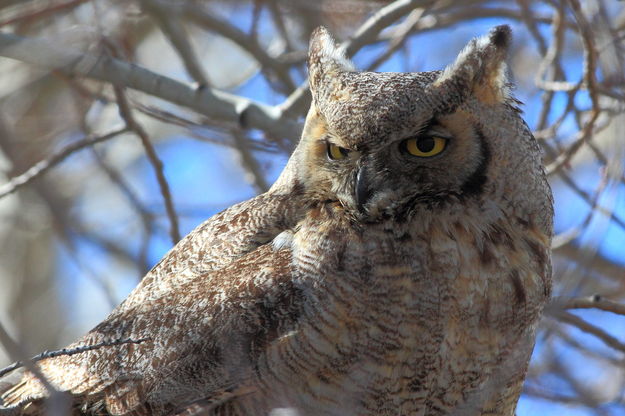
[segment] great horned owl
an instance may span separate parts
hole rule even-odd
[[[552,198],[543,170],[539,149],[509,92],[504,61],[510,38],[509,27],[499,26],[486,36],[472,41],[445,71],[418,73],[376,73],[356,71],[323,27],[313,32],[309,54],[310,87],[314,98],[300,142],[280,179],[268,193],[238,205],[211,219],[176,246],[112,314],[73,346],[90,345],[117,339],[149,339],[142,343],[111,346],[39,362],[40,370],[58,390],[70,393],[78,411],[116,414],[176,414],[195,411],[208,415],[269,415],[276,409],[288,408],[297,415],[513,415],[533,343],[538,318],[551,290],[550,243],[552,232]],[[2,396],[5,406],[18,406],[26,413],[39,413],[47,393],[37,378],[28,373]]]

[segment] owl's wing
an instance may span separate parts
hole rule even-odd
[[[77,406],[93,410],[105,408],[111,414],[154,414],[169,413],[199,400],[205,403],[219,403],[250,392],[250,377],[254,363],[268,344],[293,328],[299,316],[302,295],[292,283],[291,255],[288,249],[275,249],[270,243],[235,260],[221,269],[187,279],[181,284],[164,288],[157,294],[145,293],[144,301],[114,313],[80,340],[67,348],[97,344],[116,339],[146,340],[142,342],[108,346],[70,356],[61,356],[44,360],[39,363],[40,370],[58,390],[71,393]],[[47,394],[39,380],[28,372],[20,382],[3,395],[4,406],[31,406],[31,412]]]
[[[136,290],[140,290],[144,287],[149,287],[152,293],[167,287],[170,281],[184,279],[188,276],[192,277],[210,271],[220,269],[239,257],[270,241],[281,232],[294,226],[300,218],[302,209],[301,194],[297,186],[288,188],[288,192],[271,191],[235,205],[211,217],[191,232],[166,254],[161,260],[142,280]],[[142,302],[143,298],[135,299],[132,293],[125,301],[121,308],[133,306],[137,301]]]

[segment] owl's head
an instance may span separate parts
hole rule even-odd
[[[520,116],[510,92],[506,74],[505,57],[511,36],[508,26],[498,26],[485,36],[471,41],[452,64],[442,71],[415,73],[378,73],[357,71],[324,28],[315,29],[311,39],[308,66],[313,103],[307,117],[302,139],[294,155],[297,161],[297,179],[312,200],[337,201],[360,221],[373,222],[393,218],[404,221],[422,213],[451,208],[472,206],[490,212],[511,207],[522,216],[533,216],[543,209],[543,226],[550,227],[550,193],[544,177],[538,145]]]

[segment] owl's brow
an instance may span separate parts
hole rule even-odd
[[[425,133],[432,129],[432,128],[436,126],[440,126],[440,124],[436,116],[433,116],[425,122],[420,125],[416,132],[410,134],[408,137],[411,137],[420,136]]]
[[[340,143],[336,140],[332,139],[337,137],[336,135],[329,133],[327,133],[322,136],[319,140],[327,145],[332,144],[351,151],[352,149],[345,147],[343,143]]]

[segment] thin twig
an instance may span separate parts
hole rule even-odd
[[[292,44],[291,40],[286,28],[277,0],[268,0],[266,4],[271,16],[273,23],[282,39],[285,44],[287,51],[292,51],[294,48]]]
[[[585,18],[578,0],[569,0],[576,20],[584,49],[583,81],[585,86],[588,91],[592,105],[589,117],[581,130],[578,134],[578,138],[565,151],[560,153],[554,162],[549,165],[546,170],[550,174],[557,172],[564,168],[578,151],[590,140],[594,132],[595,124],[601,113],[601,109],[599,103],[596,74],[597,66],[596,62],[597,58],[597,51],[594,44],[593,32],[589,24]],[[573,84],[572,88],[576,88]]]
[[[582,269],[597,276],[605,277],[620,284],[625,280],[625,266],[622,266],[615,262],[611,261],[599,253],[589,252],[594,250],[569,243],[554,250],[554,255],[558,256],[564,259],[568,262],[573,262],[578,270]],[[583,260],[589,259],[588,262]]]
[[[71,0],[64,3],[48,5],[40,10],[30,10],[23,14],[11,17],[7,19],[0,21],[0,27],[24,22],[25,21],[32,21],[36,19],[40,19],[62,12],[67,12],[83,3],[85,3],[89,0]]]
[[[240,155],[242,167],[252,176],[252,182],[258,193],[266,192],[269,189],[269,185],[264,177],[261,167],[249,148],[244,136],[239,131],[231,131],[235,147]]]
[[[73,348],[65,348],[60,350],[46,351],[34,356],[28,361],[18,361],[0,370],[0,377],[1,377],[19,368],[26,366],[28,362],[33,363],[46,359],[53,358],[60,356],[70,356],[107,347],[128,344],[139,344],[151,340],[148,336],[144,338],[136,339],[127,338],[100,342],[96,344],[80,346]],[[32,370],[28,368],[30,372]]]
[[[624,230],[625,230],[625,220],[622,219],[612,211],[606,208],[601,205],[597,204],[593,204],[592,200],[592,196],[586,191],[581,188],[568,174],[563,171],[559,171],[558,175],[568,187],[572,190],[584,200],[588,205],[592,207],[594,205],[595,209],[608,218]]]
[[[99,152],[93,149],[93,153],[98,165],[104,172],[112,183],[114,183],[125,197],[131,207],[133,208],[140,219],[143,229],[142,243],[139,252],[138,261],[143,275],[148,271],[150,267],[147,260],[147,252],[149,239],[154,230],[154,214],[141,203],[140,199],[125,180],[122,175],[106,162]]]
[[[351,57],[363,47],[374,41],[382,30],[405,15],[418,8],[425,8],[436,2],[435,0],[398,0],[381,9],[361,25],[349,39],[340,46],[345,49],[347,56]]]
[[[379,67],[383,63],[387,61],[392,55],[404,45],[406,40],[411,33],[412,29],[419,21],[425,12],[424,8],[414,10],[407,16],[405,20],[398,28],[395,32],[395,36],[389,43],[387,49],[372,62],[371,62],[367,68],[368,71],[372,71]]]
[[[551,310],[549,311],[549,315],[561,322],[574,326],[582,331],[595,336],[605,343],[607,345],[621,352],[625,352],[625,344],[605,331],[601,328],[594,325],[575,315],[568,312]]]
[[[26,367],[41,383],[51,396],[55,396],[58,392],[36,366],[35,366],[33,361],[27,360],[23,360],[22,358],[25,354],[23,348],[10,336],[1,323],[0,324],[0,344],[3,345],[9,356],[21,364],[17,367],[13,368],[7,372],[12,371],[16,368],[22,367]],[[5,374],[3,369],[0,373],[0,377]]]
[[[564,326],[556,324],[550,328],[553,332],[556,335],[568,346],[577,350],[584,355],[594,360],[600,361],[614,366],[621,367],[625,362],[622,358],[617,357],[622,354],[615,352],[609,355],[603,351],[595,349],[583,344],[575,335],[570,333],[570,331],[566,331]]]
[[[285,85],[288,91],[292,91],[296,87],[288,71],[288,66],[282,64],[269,55],[258,42],[256,38],[248,35],[234,26],[222,20],[215,17],[214,13],[209,13],[203,8],[191,2],[186,2],[183,4],[171,5],[166,2],[161,2],[162,7],[167,7],[171,13],[181,14],[189,21],[204,29],[215,32],[230,40],[251,55],[263,68],[267,68],[277,79]]]
[[[574,309],[596,309],[609,312],[620,315],[625,315],[625,304],[611,301],[599,295],[593,295],[588,297],[578,298],[557,297],[552,300],[549,307],[557,310]]]
[[[118,105],[120,115],[126,124],[129,130],[133,131],[140,139],[145,150],[148,159],[154,170],[165,205],[168,218],[170,222],[170,237],[174,245],[181,239],[179,228],[179,224],[169,186],[164,174],[164,167],[153,146],[147,133],[139,123],[135,120],[131,109],[125,94],[123,88],[115,85],[114,90]]]
[[[225,130],[228,126],[220,126],[218,120],[207,120],[202,123],[185,118],[179,114],[175,114],[169,111],[149,105],[145,105],[138,102],[132,102],[133,108],[142,113],[157,120],[170,124],[179,126],[187,129],[186,134],[201,141],[207,142],[232,148],[236,146],[221,130]],[[267,153],[278,153],[279,151],[275,142],[250,140],[246,139],[246,145],[250,150],[266,152]],[[217,135],[223,136],[219,138],[208,137],[198,132],[199,129],[208,130]]]
[[[112,138],[128,131],[128,127],[124,127],[103,135],[89,135],[61,149],[47,158],[37,163],[21,175],[11,178],[8,183],[0,186],[0,198],[7,196],[23,186],[31,182],[35,179],[41,176],[46,172],[66,159],[66,158],[79,150],[89,147]]]
[[[141,5],[155,20],[163,32],[172,44],[174,48],[177,52],[190,76],[197,82],[199,86],[209,86],[210,84],[203,68],[192,46],[187,33],[177,16],[173,15],[157,0],[142,0]]]

